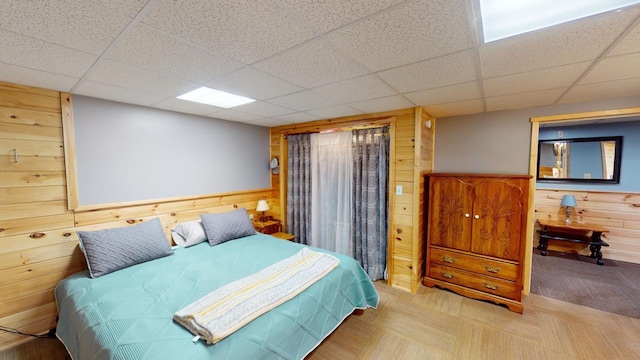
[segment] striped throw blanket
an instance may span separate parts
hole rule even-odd
[[[338,266],[339,261],[336,257],[304,248],[296,254],[278,262],[256,273],[228,284],[206,295],[174,314],[173,319],[196,335],[200,336],[210,344],[218,342],[266,312],[291,299],[322,278]]]

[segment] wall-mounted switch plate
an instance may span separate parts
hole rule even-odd
[[[402,185],[397,185],[396,188],[396,195],[402,195],[403,192]]]
[[[558,131],[557,133],[557,137],[559,138],[563,138],[564,136],[564,135],[563,131]]]

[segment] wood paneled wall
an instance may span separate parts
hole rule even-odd
[[[604,260],[611,259],[618,260],[640,264],[640,194],[634,193],[587,191],[554,190],[539,189],[535,190],[535,218],[545,218],[557,220],[564,220],[566,211],[560,205],[563,195],[575,195],[578,205],[574,210],[571,217],[573,221],[582,221],[603,226],[609,230],[602,238],[611,246],[602,248]],[[583,255],[589,255],[590,251],[586,245],[550,241],[549,250],[578,252]],[[537,246],[537,235],[533,246]],[[535,229],[539,229],[538,224]]]
[[[76,252],[76,238],[71,229],[73,225],[73,215],[67,208],[63,135],[61,116],[61,96],[59,92],[4,83],[0,83],[0,325],[19,329],[25,332],[43,332],[55,326],[56,311],[52,289],[59,280],[83,267]],[[0,350],[26,339],[22,337],[0,332]]]
[[[44,333],[55,327],[57,312],[53,292],[54,287],[62,278],[86,268],[85,260],[78,248],[77,230],[91,230],[132,225],[156,217],[160,219],[170,242],[170,228],[179,222],[198,219],[200,213],[226,211],[244,207],[254,214],[257,200],[274,198],[271,188],[248,191],[106,205],[70,211],[68,206],[74,207],[75,199],[67,197],[67,188],[75,190],[75,170],[64,153],[74,155],[72,118],[65,119],[63,128],[63,116],[72,116],[69,95],[53,91],[0,83],[0,325],[17,329],[27,333]],[[32,339],[29,337],[0,332],[0,351]],[[15,162],[13,148],[18,150],[18,163]]]
[[[272,174],[272,188],[274,195],[270,205],[275,217],[285,220],[286,188],[286,167],[287,159],[285,135],[298,133],[315,132],[331,129],[346,129],[358,127],[390,124],[391,137],[390,166],[390,187],[393,191],[398,184],[403,186],[403,196],[397,196],[390,190],[390,225],[388,267],[390,285],[415,292],[420,283],[423,272],[423,230],[424,188],[421,173],[432,170],[433,148],[432,140],[434,128],[428,129],[423,125],[430,116],[419,107],[395,111],[355,116],[271,128],[271,157],[277,157],[281,165],[279,174]]]

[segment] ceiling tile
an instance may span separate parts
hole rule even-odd
[[[132,18],[136,16],[144,7],[150,0],[90,0],[97,3],[110,9],[118,12],[128,16]]]
[[[288,114],[296,112],[294,110],[290,109],[280,106],[261,101],[256,101],[248,104],[233,107],[238,111],[252,114],[257,115],[264,117],[270,117]]]
[[[471,82],[431,89],[408,93],[404,94],[408,99],[421,106],[458,102],[465,100],[476,99],[481,98],[481,93],[478,81]]]
[[[260,119],[247,122],[248,124],[266,127],[273,127],[290,124],[289,123],[284,121],[272,118],[264,118]]]
[[[26,68],[0,62],[0,78],[3,81],[12,83],[32,86],[60,91],[68,92],[76,83],[80,79]]]
[[[477,80],[477,74],[474,57],[472,51],[465,51],[459,53],[445,56],[435,59],[425,61],[377,73],[380,77],[397,90],[402,93],[434,88]]]
[[[581,63],[573,64],[509,75],[505,76],[486,79],[483,82],[484,90],[486,96],[497,96],[563,87],[567,87],[574,83],[588,68],[592,62],[583,62]]]
[[[560,103],[567,103],[593,101],[604,99],[628,97],[633,96],[640,96],[640,77],[619,80],[603,82],[576,86],[569,91],[560,101]]]
[[[263,118],[263,117],[246,113],[241,112],[234,110],[227,109],[220,111],[205,115],[208,117],[226,120],[233,121],[241,122],[245,122],[257,120]]]
[[[404,2],[404,0],[378,0],[374,1],[368,0],[353,0],[349,1],[339,0],[320,1],[314,0],[282,0],[290,7],[318,30],[325,33],[360,19],[366,17],[399,3]]]
[[[355,78],[319,87],[313,89],[313,91],[328,99],[335,101],[337,103],[345,103],[377,98],[394,95],[398,93],[374,75],[369,75],[361,77]]]
[[[556,89],[552,89],[525,93],[515,94],[493,97],[486,97],[487,111],[493,111],[523,108],[527,108],[552,104],[558,100],[558,99],[567,88],[560,88]]]
[[[166,97],[158,95],[142,92],[134,91],[120,87],[95,82],[86,80],[82,80],[72,93],[74,94],[105,99],[118,102],[148,106],[162,101]]]
[[[330,35],[330,40],[339,46],[372,71],[378,71],[448,54],[470,48],[472,44],[465,6],[465,2],[461,0],[423,0],[421,1],[407,2],[406,4],[338,30]]]
[[[0,24],[1,28],[60,45],[97,55],[101,54],[113,41],[127,25],[131,19],[116,12],[89,1],[66,0],[38,1],[10,0],[2,0],[0,4]]]
[[[360,110],[355,109],[346,105],[339,105],[335,106],[323,108],[308,111],[310,114],[319,116],[323,118],[335,118],[348,116],[362,114]]]
[[[214,51],[218,51],[248,65],[315,37],[313,29],[303,24],[292,14],[266,0],[193,0],[187,5],[177,1],[163,1],[156,5],[142,21],[162,31],[167,32]]]
[[[25,67],[77,78],[82,77],[85,73],[93,64],[97,60],[97,56],[75,50],[30,37],[0,29],[0,49],[11,49],[11,51],[0,51],[0,62],[18,65],[22,67]]]
[[[313,41],[303,45],[279,54],[254,65],[258,69],[282,79],[304,87],[311,88],[367,74],[367,70],[348,57],[331,48],[325,41]]]
[[[233,72],[209,83],[206,85],[216,89],[221,90],[258,100],[265,100],[302,90],[302,88],[298,86],[272,76],[256,69],[250,66],[248,66]]]
[[[603,59],[580,81],[580,85],[598,82],[617,80],[634,77],[640,77],[640,53],[635,53],[631,54],[612,57],[608,57]]]
[[[309,114],[302,112],[297,112],[295,113],[273,117],[273,119],[282,121],[286,123],[300,123],[312,121],[321,119],[321,117],[314,115]]]
[[[173,97],[162,101],[153,105],[154,108],[157,108],[172,111],[198,115],[206,115],[225,110],[224,108],[220,108],[213,106],[180,99]]]
[[[332,100],[325,98],[314,92],[309,90],[303,91],[268,100],[272,103],[300,111],[305,111],[328,106],[337,105],[338,103]]]
[[[444,104],[432,105],[424,107],[427,112],[432,116],[437,117],[444,117],[464,115],[471,114],[480,113],[484,112],[484,102],[480,99],[476,99],[472,100],[469,100],[458,102]]]
[[[611,56],[627,54],[636,52],[640,52],[640,22],[633,27],[633,29],[624,37],[620,41],[612,50],[607,56]]]
[[[164,74],[168,76],[186,80],[198,83],[202,83],[244,66],[243,64],[219,54],[209,51],[155,30],[143,24],[139,24],[125,37],[109,55],[108,58]]]
[[[490,43],[480,47],[480,55],[482,67],[482,73],[484,77],[494,77],[592,60],[598,57],[640,14],[640,8],[619,12],[611,12],[560,25],[546,29]]]
[[[365,113],[372,113],[388,111],[413,107],[416,105],[404,97],[400,95],[392,96],[356,102],[347,104],[351,107],[355,108],[364,112]]]
[[[183,80],[166,77],[158,73],[143,69],[130,65],[110,60],[105,60],[100,62],[96,68],[88,75],[87,79],[93,81],[116,86],[120,86],[137,91],[160,95],[167,97],[174,97],[196,88],[198,85]]]

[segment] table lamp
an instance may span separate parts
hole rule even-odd
[[[575,196],[571,195],[564,195],[563,197],[560,205],[565,207],[566,214],[566,218],[565,221],[567,224],[571,223],[570,215],[571,215],[572,208],[577,206]]]
[[[270,209],[268,204],[266,200],[262,199],[264,200],[259,200],[257,206],[256,211],[261,212],[262,212],[262,214],[260,218],[260,221],[263,222],[265,221],[265,212],[269,210]]]

